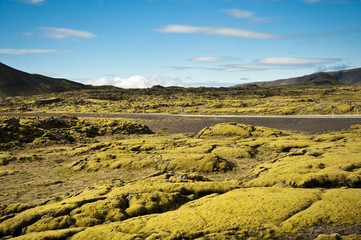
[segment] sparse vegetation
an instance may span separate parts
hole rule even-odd
[[[260,88],[256,87],[240,88],[206,88],[154,87],[147,89],[120,89],[108,87],[97,89],[91,89],[74,92],[66,92],[55,94],[39,95],[24,97],[0,97],[0,112],[85,112],[107,113],[112,112],[135,113],[161,113],[184,114],[221,114],[244,115],[265,115],[269,114],[276,115],[323,114],[354,114],[361,113],[361,103],[360,98],[361,86],[340,86],[316,87],[294,86]]]

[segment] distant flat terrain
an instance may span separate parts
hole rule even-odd
[[[275,116],[246,116],[224,115],[189,115],[167,114],[147,114],[125,113],[54,113],[32,112],[30,113],[0,113],[0,116],[4,116],[23,117],[27,116],[40,117],[46,117],[66,115],[90,118],[117,118],[134,119],[148,126],[154,131],[158,132],[177,133],[195,133],[206,127],[214,125],[218,123],[227,122],[234,122],[248,124],[258,126],[264,126],[284,130],[294,130],[312,133],[319,133],[348,128],[350,125],[361,124],[361,115],[305,115]]]

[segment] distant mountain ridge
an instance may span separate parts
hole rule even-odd
[[[0,62],[0,96],[22,96],[61,92],[78,90],[92,88],[89,86],[79,83],[64,79],[52,78],[37,74],[31,74],[24,72],[18,70],[10,67]]]
[[[319,72],[303,76],[292,78],[261,82],[256,82],[236,85],[232,87],[235,87],[255,86],[264,87],[274,86],[293,85],[297,84],[308,85],[361,85],[361,68],[354,68],[356,69],[343,70],[339,71],[323,72]],[[322,83],[322,78],[326,78],[327,75],[327,81],[323,81],[323,84]]]

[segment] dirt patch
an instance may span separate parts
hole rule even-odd
[[[355,235],[361,235],[361,224],[358,224],[354,225],[341,226],[333,225],[327,225],[309,228],[303,230],[293,235],[289,235],[279,238],[279,240],[309,240],[316,239],[318,235],[322,234],[325,235],[330,235],[338,233],[338,234],[342,236]]]

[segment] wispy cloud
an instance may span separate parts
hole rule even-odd
[[[136,75],[137,76],[132,76],[128,78],[122,78],[117,76],[111,79],[105,77],[101,77],[97,79],[89,81],[86,83],[89,84],[98,86],[105,85],[111,85],[122,88],[148,88],[156,85],[167,86],[181,86],[183,85],[181,80],[177,78],[165,77],[161,77],[155,76],[147,77]]]
[[[293,69],[297,67],[293,66],[289,66],[273,65],[269,65],[251,64],[232,64],[230,65],[226,65],[220,70],[227,71],[256,71],[274,69]]]
[[[171,33],[194,34],[200,34],[213,35],[231,37],[243,38],[262,39],[276,39],[284,37],[278,34],[272,33],[267,33],[235,28],[220,27],[204,26],[198,27],[200,26],[180,25],[167,25],[158,29],[154,29],[154,31],[166,33]]]
[[[323,2],[329,4],[352,4],[354,3],[361,2],[360,0],[356,1],[358,0],[301,0],[304,2],[308,4],[318,3],[319,2]]]
[[[341,59],[333,58],[314,58],[292,57],[267,57],[265,58],[258,59],[251,63],[247,64],[231,64],[221,65],[217,67],[197,67],[185,66],[167,66],[164,68],[169,68],[175,70],[202,70],[223,71],[227,72],[248,71],[259,71],[279,69],[305,69],[310,68],[319,69],[323,69],[330,68],[326,65],[336,63],[341,61]]]
[[[198,69],[202,69],[198,67],[182,66],[163,66],[162,68],[170,69],[175,70],[181,70],[179,71],[183,70]]]
[[[61,53],[61,51],[53,49],[0,49],[0,54],[20,55],[29,54],[33,54],[56,53]]]
[[[201,62],[216,63],[228,61],[236,59],[228,56],[196,56],[198,57],[194,57],[187,60],[193,62]]]
[[[22,0],[22,2],[24,2],[28,4],[39,4],[44,2],[47,0]]]
[[[232,17],[238,19],[243,19],[252,18],[254,16],[254,12],[246,11],[238,9],[224,9],[221,11]]]
[[[227,65],[223,66],[223,71],[258,71],[262,70],[281,69],[293,69],[314,68],[318,68],[325,67],[325,65],[341,61],[341,59],[335,58],[315,58],[293,57],[267,57],[265,58],[257,59],[254,63],[250,64],[235,64]]]
[[[225,13],[229,16],[236,19],[248,19],[252,21],[253,22],[263,23],[264,22],[268,22],[272,19],[275,19],[273,18],[268,18],[255,16],[255,13],[250,11],[247,11],[239,9],[222,9],[221,11]]]
[[[40,27],[40,29],[44,31],[42,35],[42,36],[56,39],[75,38],[93,38],[97,37],[96,35],[88,31],[81,30],[77,30],[65,28],[45,27]]]
[[[328,37],[340,35],[344,35],[347,34],[360,32],[360,30],[356,29],[341,29],[343,30],[338,30],[330,32],[326,32],[318,34],[319,37]]]
[[[306,3],[316,3],[322,1],[320,0],[302,0]]]
[[[268,64],[287,65],[301,65],[318,64],[333,63],[338,61],[341,59],[331,58],[313,58],[293,57],[265,57],[267,58],[262,58],[257,60],[257,63],[264,64]]]

